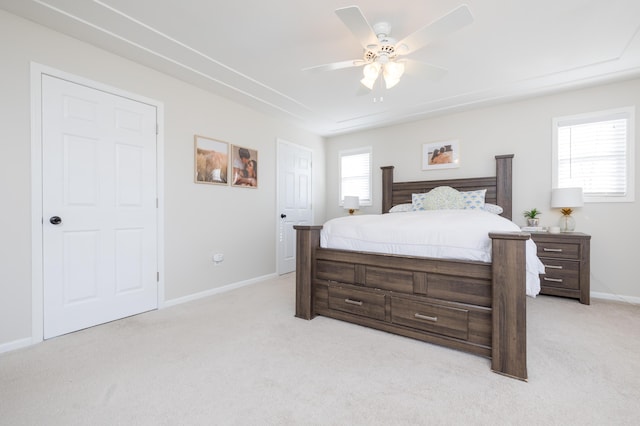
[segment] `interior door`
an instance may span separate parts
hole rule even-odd
[[[312,151],[306,148],[280,140],[278,144],[278,204],[279,208],[278,227],[278,270],[281,275],[295,270],[296,239],[294,225],[310,225],[312,218],[311,188],[312,182]]]
[[[42,79],[43,276],[44,339],[157,308],[157,261],[156,107],[54,77],[43,75]]]

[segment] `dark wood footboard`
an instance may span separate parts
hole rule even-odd
[[[530,237],[525,233],[491,233],[493,248],[492,263],[446,260],[378,254],[319,248],[321,226],[294,226],[297,232],[296,299],[296,317],[310,320],[318,314],[492,358],[491,367],[495,372],[523,380],[527,380],[526,359],[525,241]]]
[[[527,380],[526,313],[526,240],[530,238],[530,234],[526,233],[489,233],[492,240],[492,349],[492,371],[523,380]]]
[[[295,316],[301,318],[309,320],[315,316],[313,306],[313,294],[312,287],[315,269],[314,260],[316,249],[320,247],[320,231],[323,226],[293,226],[296,230],[296,309]]]

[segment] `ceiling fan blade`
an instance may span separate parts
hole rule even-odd
[[[304,68],[302,71],[313,72],[319,72],[330,71],[359,66],[364,65],[365,61],[358,59],[356,60],[350,60],[326,64]]]
[[[378,39],[371,26],[366,19],[358,6],[350,6],[347,7],[336,9],[335,12],[345,25],[353,34],[365,50],[369,50],[369,45],[378,45]]]
[[[405,55],[417,51],[432,41],[454,32],[472,23],[473,17],[467,5],[462,5],[420,29],[397,43],[396,50]]]
[[[445,76],[449,71],[445,68],[419,61],[407,59],[402,60],[397,62],[404,62],[406,66],[406,73],[413,75],[419,75],[420,77],[424,77],[434,81],[439,80]]]

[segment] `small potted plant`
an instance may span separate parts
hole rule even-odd
[[[533,208],[533,209],[525,211],[524,216],[527,220],[527,225],[530,226],[537,226],[539,225],[539,221],[538,217],[541,213],[540,211],[535,208]]]

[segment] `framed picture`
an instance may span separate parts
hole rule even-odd
[[[195,160],[195,183],[218,184],[228,185],[229,148],[229,143],[209,138],[203,136],[195,135],[194,138]]]
[[[232,145],[232,186],[236,186],[256,188],[258,187],[258,151],[253,149]]]
[[[459,167],[459,144],[457,140],[450,140],[452,141],[437,142],[433,143],[423,144],[422,163],[422,170],[428,170],[454,168]]]

